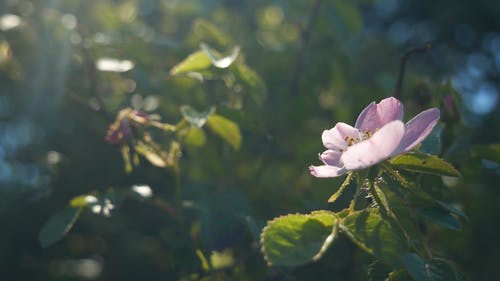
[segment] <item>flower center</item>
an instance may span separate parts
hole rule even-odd
[[[346,142],[348,147],[360,142],[364,141],[370,138],[373,134],[371,130],[370,129],[366,129],[363,133],[363,131],[359,131],[359,133],[357,137],[347,136],[344,138]],[[340,152],[346,151],[342,149],[341,148]],[[378,129],[374,130],[377,131]]]

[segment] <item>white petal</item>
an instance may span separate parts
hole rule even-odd
[[[376,164],[390,157],[392,154],[398,147],[404,134],[404,126],[403,122],[396,120],[385,125],[368,139],[350,147],[341,155],[341,161],[347,170],[356,170],[366,168]]]

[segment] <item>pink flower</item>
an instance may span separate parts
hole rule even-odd
[[[318,177],[336,177],[344,174],[349,171],[367,168],[389,158],[409,151],[419,144],[430,134],[440,117],[440,112],[436,107],[423,111],[405,124],[402,122],[403,114],[403,106],[397,98],[389,97],[377,104],[373,102],[366,107],[357,118],[355,128],[339,121],[331,130],[325,130],[322,135],[322,141],[327,150],[320,154],[319,158],[326,165],[318,166],[310,166],[309,169],[312,175]]]

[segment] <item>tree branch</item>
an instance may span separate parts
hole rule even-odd
[[[409,50],[404,54],[403,55],[400,60],[400,65],[398,79],[395,88],[394,93],[394,97],[397,98],[401,98],[401,93],[404,77],[405,72],[406,64],[410,57],[416,54],[420,53],[424,53],[430,50],[431,46],[431,44],[429,43],[419,47],[414,47]]]

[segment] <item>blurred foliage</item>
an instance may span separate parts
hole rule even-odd
[[[407,255],[405,265],[414,280],[426,280],[427,276],[416,276],[419,268],[443,263],[448,268],[458,267],[469,280],[487,280],[500,275],[498,255],[500,228],[494,223],[500,207],[498,148],[499,137],[498,90],[500,63],[499,4],[495,1],[406,1],[372,0],[341,1],[131,0],[6,0],[0,2],[0,224],[0,254],[2,279],[12,280],[310,280],[312,275],[317,280],[357,280],[376,279],[379,268],[347,239],[340,237],[318,262],[295,268],[268,267],[260,252],[259,233],[266,220],[283,214],[321,209],[337,211],[345,207],[351,194],[341,195],[330,205],[326,201],[341,183],[340,179],[319,180],[310,176],[307,169],[322,149],[320,133],[340,120],[350,123],[367,103],[392,95],[398,74],[400,55],[410,48],[431,42],[432,50],[409,59],[402,96],[408,116],[435,105],[442,110],[441,142],[421,145],[449,161],[463,173],[460,179],[418,174],[423,189],[443,203],[435,205],[424,200],[410,203],[424,215],[447,214],[422,230],[438,258],[427,259]],[[405,280],[405,273],[392,272],[390,280]],[[461,226],[452,221],[466,212],[468,218]],[[117,132],[115,145],[108,141],[113,130]],[[193,66],[189,61],[194,56],[200,57]]]

